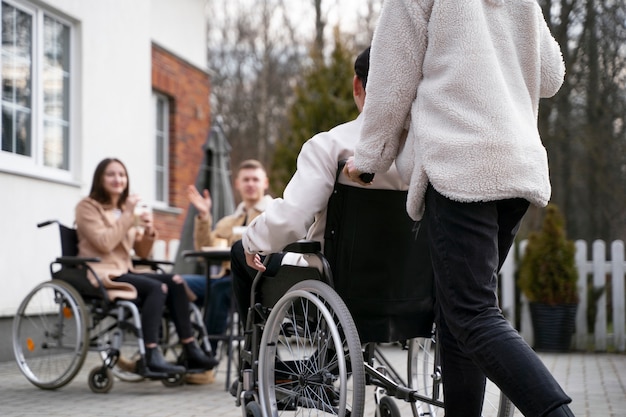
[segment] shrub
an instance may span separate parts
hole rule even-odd
[[[575,263],[575,246],[573,241],[567,239],[565,229],[563,216],[557,206],[553,204],[549,204],[546,211],[541,231],[536,231],[529,234],[526,250],[520,266],[519,277],[519,286],[529,301],[552,305],[559,304],[573,304],[578,303],[579,299],[577,287],[578,274]]]

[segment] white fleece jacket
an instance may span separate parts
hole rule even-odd
[[[297,170],[284,191],[283,198],[276,198],[269,203],[265,211],[250,224],[243,236],[242,242],[246,252],[265,254],[279,252],[288,244],[303,238],[319,241],[323,244],[328,200],[332,194],[338,162],[353,155],[353,149],[358,140],[362,124],[362,114],[357,119],[340,125],[327,132],[319,133],[305,143],[302,148],[297,160]],[[389,170],[376,176],[371,188],[406,190],[406,186],[398,175],[395,165],[391,165]],[[339,182],[353,186],[361,187],[340,174]],[[299,264],[295,258],[285,257],[282,263]]]
[[[355,150],[355,167],[364,172],[384,172],[395,159],[400,174],[410,183],[407,211],[416,221],[422,217],[424,194],[429,181],[441,195],[460,202],[490,201],[520,197],[542,206],[547,204],[551,193],[546,152],[539,137],[537,122],[539,98],[555,95],[563,81],[565,69],[559,46],[550,33],[536,0],[385,0],[373,39],[361,139]],[[409,134],[405,144],[399,139],[406,122],[410,121]]]

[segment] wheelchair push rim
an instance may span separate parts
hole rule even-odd
[[[365,374],[361,346],[356,327],[344,303],[331,287],[319,281],[303,281],[290,289],[273,307],[266,324],[261,341],[259,360],[259,394],[264,415],[273,416],[284,415],[316,415],[316,409],[319,415],[331,415],[359,417],[363,415],[365,392]]]

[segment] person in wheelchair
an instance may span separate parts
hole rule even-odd
[[[266,194],[269,184],[266,172],[263,166],[259,161],[250,159],[244,161],[239,165],[235,180],[235,188],[238,192],[242,201],[238,206],[233,214],[224,217],[218,221],[212,231],[213,220],[211,216],[212,199],[209,191],[205,189],[201,195],[194,185],[189,185],[187,192],[188,198],[199,213],[194,220],[194,242],[195,250],[200,250],[204,247],[211,246],[217,246],[217,241],[222,240],[230,247],[233,243],[241,238],[240,229],[244,228],[262,212],[273,198]],[[207,311],[205,324],[208,335],[222,335],[226,330],[232,299],[232,282],[230,262],[224,262],[219,271],[212,275],[210,298],[207,304]],[[206,281],[206,275],[183,274],[183,278],[195,296],[195,303],[200,306],[205,305]],[[215,353],[217,341],[211,340],[212,349]]]
[[[319,133],[304,144],[297,160],[297,170],[285,189],[283,198],[274,199],[268,206],[266,212],[250,224],[241,242],[234,246],[232,259],[234,280],[233,286],[241,318],[245,318],[249,303],[249,296],[253,279],[256,272],[265,270],[260,255],[280,252],[287,244],[303,238],[323,242],[326,222],[326,209],[335,182],[338,162],[353,155],[353,150],[359,138],[363,117],[359,115],[356,119],[340,125],[327,132]],[[357,56],[354,66],[355,74],[353,78],[353,96],[357,109],[361,113],[365,101],[370,49],[369,46]],[[400,177],[394,165],[389,170],[378,175],[372,187],[379,189],[406,190],[407,186]],[[283,261],[277,256],[268,264],[269,274],[273,274]],[[346,177],[339,178],[339,182],[353,185]]]
[[[79,257],[98,257],[101,261],[90,265],[103,282],[111,299],[117,298],[135,300],[140,308],[143,335],[146,349],[146,363],[149,371],[171,374],[185,373],[185,368],[208,370],[216,366],[218,362],[198,347],[193,334],[189,313],[189,302],[182,278],[178,275],[141,272],[133,269],[131,255],[133,250],[138,257],[147,257],[157,236],[151,213],[143,213],[140,218],[143,228],[136,227],[134,211],[139,199],[138,195],[129,195],[129,179],[125,165],[117,158],[106,158],[99,163],[95,170],[89,195],[78,203],[75,210]],[[166,305],[169,309],[180,340],[183,346],[182,365],[172,364],[166,361],[157,345],[163,312]],[[95,277],[88,275],[93,285],[98,286]]]
[[[245,320],[249,306],[252,282],[256,272],[265,270],[260,255],[280,252],[287,244],[303,238],[323,242],[326,222],[326,209],[336,178],[338,162],[352,156],[354,147],[358,141],[363,117],[359,115],[356,119],[340,125],[327,132],[319,133],[305,143],[302,148],[297,160],[297,170],[287,185],[282,198],[276,198],[268,206],[265,212],[251,223],[244,234],[243,239],[235,244],[232,251],[233,288],[241,320]],[[357,56],[354,65],[355,74],[352,81],[354,101],[359,112],[363,109],[366,93],[366,87],[369,68],[369,46]],[[380,189],[407,190],[394,165],[388,171],[377,175],[372,187]],[[283,261],[279,256],[273,256],[266,272],[272,276]],[[342,183],[353,185],[346,177],[338,179]],[[298,262],[294,259],[284,259],[285,263]]]
[[[354,292],[353,270],[339,253],[346,248],[330,235],[341,222],[336,217],[351,217],[350,212],[337,216],[343,209],[329,201],[339,195],[345,204],[350,197],[361,194],[360,185],[354,185],[349,179],[338,172],[339,162],[350,157],[359,138],[362,119],[360,114],[356,119],[316,135],[304,144],[297,160],[297,170],[287,185],[282,198],[274,199],[263,213],[250,224],[240,241],[236,242],[231,251],[234,291],[242,322],[248,318],[253,282],[258,271],[264,271],[263,277],[279,276],[286,265],[311,265],[319,258],[281,252],[288,244],[303,239],[320,242],[332,271],[334,288],[344,301],[356,323],[361,342],[399,341],[398,336],[418,332],[430,335],[432,328],[432,298],[429,289],[419,294],[421,303],[414,296],[417,288],[431,288],[432,274],[428,253],[425,249],[414,259],[420,268],[419,275],[428,285],[417,285],[412,280],[402,284],[402,290],[408,285],[414,293],[397,296],[398,287],[384,285],[385,276],[376,274],[381,269],[365,275],[357,286],[364,287]],[[397,209],[398,216],[391,222],[376,218],[386,237],[380,241],[388,242],[390,236],[400,242],[388,226],[393,223],[400,225],[413,224],[403,212],[404,199],[400,199],[407,187],[393,166],[387,171],[379,173],[373,181],[369,193],[390,198],[388,206]],[[369,47],[358,55],[354,63],[353,95],[358,111],[362,110],[365,97],[369,63]],[[404,264],[388,269],[387,260],[393,259],[379,252],[380,247],[367,247],[366,252],[378,252],[372,256],[387,259],[379,264],[387,273],[398,272],[397,279],[402,280]],[[373,229],[380,231],[380,227],[369,227],[356,221],[350,223],[350,233],[343,225],[338,228],[349,234],[371,234]],[[383,199],[370,197],[365,199],[373,206],[364,208],[354,219],[370,218],[369,214]],[[421,231],[418,238],[407,233],[405,238],[412,241],[401,253],[414,245],[424,249],[426,237]],[[239,399],[243,383],[231,385],[230,393]],[[401,306],[388,301],[393,297],[384,298],[395,292],[395,299],[410,300],[410,309],[403,300]],[[284,364],[278,363],[276,367],[276,379],[281,379]],[[378,311],[367,314],[372,302],[377,303]],[[265,266],[261,259],[270,254],[269,262]],[[396,251],[391,244],[382,251]],[[369,292],[362,299],[362,291]],[[331,391],[328,398],[336,398]],[[317,361],[314,355],[309,360]],[[397,326],[389,325],[393,321]],[[312,325],[303,327],[316,328]],[[377,288],[372,291],[366,288]]]

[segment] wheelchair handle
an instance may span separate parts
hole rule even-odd
[[[373,173],[362,173],[359,177],[360,180],[366,183],[371,183],[374,178],[375,174]],[[338,172],[342,171],[347,161],[346,159],[343,159],[339,161],[338,166]]]
[[[363,182],[368,183],[372,182],[372,181],[374,178],[375,174],[373,173],[362,173],[359,177]]]
[[[38,228],[45,227],[51,224],[58,223],[60,222],[57,220],[49,220],[37,224],[37,226]]]

